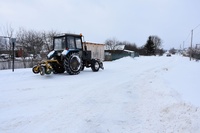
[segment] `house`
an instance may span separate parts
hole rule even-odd
[[[137,56],[137,54],[133,51],[127,50],[125,49],[125,45],[121,45],[117,46],[114,50],[105,50],[105,61],[110,61],[122,58],[128,56],[133,57],[133,58]]]

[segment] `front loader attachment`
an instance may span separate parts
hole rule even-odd
[[[65,71],[60,67],[59,66],[61,66],[61,64],[56,60],[44,60],[46,61],[42,61],[37,64],[38,65],[33,66],[32,71],[34,71],[32,72],[36,74],[40,73],[40,75],[48,74],[46,75],[48,75],[52,73],[52,72],[55,73],[59,70],[56,70],[54,69],[61,68],[63,73]],[[59,67],[55,67],[56,66],[58,66]]]

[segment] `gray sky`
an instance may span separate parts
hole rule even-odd
[[[132,43],[136,43],[137,46],[141,46],[145,44],[149,35],[158,35],[163,41],[163,48],[168,49],[173,47],[176,48],[180,48],[180,45],[183,45],[183,41],[185,41],[185,47],[190,47],[191,30],[194,29],[193,45],[200,44],[200,22],[200,0],[100,0],[29,0],[0,0],[0,28],[4,27],[9,24],[17,31],[20,27],[41,31],[45,30],[46,31],[54,30],[65,33],[67,32],[74,33],[81,33],[85,36],[85,40],[100,43],[104,43],[106,39],[113,38],[113,37],[120,41],[128,41]]]

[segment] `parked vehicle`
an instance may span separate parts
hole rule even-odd
[[[0,57],[0,59],[9,59],[9,54],[1,54]]]
[[[166,54],[167,57],[171,57],[171,54],[169,53]]]

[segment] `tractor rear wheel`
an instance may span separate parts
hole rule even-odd
[[[95,72],[99,71],[100,65],[98,61],[97,60],[93,60],[91,66],[92,71]]]
[[[82,62],[80,58],[78,53],[70,53],[65,57],[64,61],[64,65],[65,69],[66,70],[68,74],[72,75],[76,75],[80,73],[81,68],[82,64]]]

